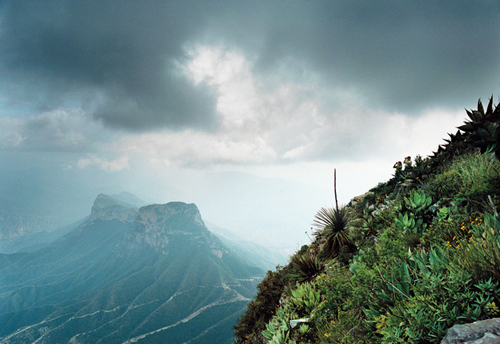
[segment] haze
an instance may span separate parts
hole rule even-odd
[[[14,0],[0,3],[0,197],[36,213],[57,217],[65,224],[88,215],[97,193],[131,192],[149,203],[180,201],[197,204],[204,219],[246,238],[275,248],[292,249],[310,241],[306,235],[315,213],[321,207],[334,205],[332,169],[337,168],[339,202],[344,203],[391,177],[393,163],[407,156],[428,155],[467,117],[463,108],[475,108],[478,99],[498,98],[500,78],[500,2],[494,1],[144,1],[36,1]]]

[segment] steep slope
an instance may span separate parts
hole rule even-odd
[[[478,101],[477,110],[466,110],[469,118],[456,134],[451,134],[430,157],[407,157],[393,165],[394,173],[391,178],[352,200],[348,205],[339,207],[335,198],[335,207],[321,208],[313,219],[314,239],[291,256],[287,266],[269,272],[258,287],[259,292],[235,327],[235,343],[326,343],[363,344],[404,343],[408,344],[466,342],[485,343],[491,338],[488,327],[500,314],[500,150],[500,104],[494,105],[491,97],[486,108]],[[457,331],[457,324],[470,324],[463,326]]]
[[[149,205],[137,210],[109,196],[99,195],[95,202],[89,219],[59,240],[35,253],[0,255],[0,343],[154,343],[158,342],[181,343],[230,343],[232,338],[231,326],[254,294],[256,282],[261,274],[260,270],[246,265],[221,244],[220,240],[207,230],[196,205],[177,202],[163,205]]]
[[[58,227],[57,219],[50,216],[31,213],[21,205],[5,198],[0,197],[0,253],[13,253],[25,247],[37,244],[50,242],[51,238],[54,238],[54,232],[51,236],[50,232],[54,230]]]

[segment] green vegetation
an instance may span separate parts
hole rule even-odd
[[[395,163],[395,173],[389,181],[379,184],[363,197],[343,207],[322,208],[312,222],[316,229],[314,240],[293,255],[288,266],[269,273],[259,286],[259,292],[235,327],[235,343],[439,343],[452,325],[500,316],[500,219],[498,212],[500,201],[500,105],[494,106],[491,98],[485,111],[480,101],[477,110],[467,111],[470,119],[428,158],[406,158],[404,163]]]

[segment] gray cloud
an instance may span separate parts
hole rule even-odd
[[[107,130],[98,122],[92,121],[86,113],[80,109],[59,110],[61,109],[42,113],[37,116],[32,116],[26,119],[14,118],[0,118],[0,150],[25,151],[88,152],[92,152],[100,149],[109,142],[117,139],[116,133],[111,133]]]
[[[182,46],[199,28],[203,22],[199,12],[192,11],[187,3],[182,6],[177,2],[100,1],[96,2],[64,1],[12,1],[3,3],[1,22],[1,48],[3,76],[16,85],[18,92],[10,97],[28,98],[42,109],[49,109],[67,102],[80,102],[84,109],[91,109],[95,117],[103,120],[107,125],[142,130],[167,125],[174,127],[192,126],[197,127],[208,127],[215,118],[215,102],[208,87],[201,85],[195,87],[184,77],[175,73],[174,65],[184,59]]]
[[[469,103],[497,91],[500,80],[500,4],[496,1],[467,2],[445,1],[398,1],[384,2],[362,1],[254,1],[248,2],[226,1],[112,1],[84,2],[73,0],[45,1],[11,0],[0,3],[0,76],[3,81],[0,89],[9,103],[45,110],[50,110],[67,103],[76,104],[109,126],[142,131],[165,127],[176,129],[190,127],[212,131],[217,126],[216,95],[212,87],[203,83],[195,85],[177,70],[177,66],[187,61],[185,46],[198,43],[223,44],[242,50],[255,63],[254,72],[266,83],[279,71],[281,77],[303,80],[310,74],[318,75],[326,88],[350,88],[358,91],[366,106],[393,111],[419,111],[428,106],[443,105],[467,107]]]
[[[498,91],[500,76],[500,4],[494,1],[474,2],[438,1],[395,1],[385,2],[363,1],[325,1],[304,3],[293,11],[282,11],[276,15],[277,19],[266,32],[267,36],[259,55],[259,65],[263,73],[269,73],[291,58],[306,64],[329,81],[329,87],[353,87],[359,90],[372,106],[401,111],[418,111],[427,106],[456,104],[465,100],[472,100]]]

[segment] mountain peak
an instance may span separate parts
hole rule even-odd
[[[89,221],[92,222],[98,219],[106,221],[116,219],[123,222],[131,222],[135,217],[138,212],[134,209],[134,205],[124,202],[118,200],[108,195],[103,194],[99,194],[95,200],[92,208],[90,217]]]
[[[155,204],[141,207],[137,216],[133,224],[126,237],[127,247],[138,247],[148,246],[163,250],[166,255],[168,249],[166,249],[170,241],[183,237],[182,241],[186,240],[200,240],[206,242],[211,242],[211,236],[202,219],[200,212],[195,204],[189,204],[181,202],[172,202],[165,204]]]
[[[154,223],[158,226],[162,226],[167,222],[171,221],[176,218],[181,218],[185,221],[191,221],[205,228],[205,225],[202,220],[200,212],[195,204],[189,204],[181,202],[171,202],[169,203],[160,205],[156,204],[145,206],[140,208],[139,213],[138,221],[143,224]]]

